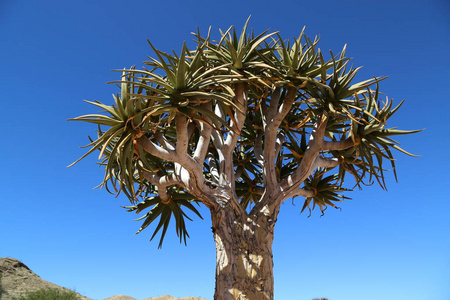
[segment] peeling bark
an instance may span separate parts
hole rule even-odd
[[[216,284],[214,300],[272,300],[274,296],[273,265],[272,245],[273,241],[276,216],[264,215],[260,215],[259,218],[253,218],[249,216],[239,207],[235,207],[231,204],[211,212],[212,218],[213,230],[216,247]]]

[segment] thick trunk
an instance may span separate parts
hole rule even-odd
[[[274,286],[273,275],[272,245],[273,239],[273,232],[276,218],[272,218],[264,216],[254,220],[244,213],[238,208],[232,208],[228,206],[212,213],[213,232],[215,240],[217,257],[216,274],[216,284],[214,300],[272,300],[274,296],[273,291]]]

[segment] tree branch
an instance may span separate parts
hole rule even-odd
[[[176,152],[179,157],[182,157],[187,155],[188,142],[189,137],[188,134],[188,125],[186,116],[178,112],[175,118],[176,130],[177,143],[176,141]]]
[[[278,111],[278,113],[274,116],[273,117],[273,126],[279,127],[281,123],[287,114],[290,110],[295,100],[296,95],[298,90],[294,87],[289,87],[288,90],[287,95],[286,95],[284,100]]]
[[[209,145],[211,139],[212,127],[208,125],[207,125],[203,122],[199,122],[200,130],[200,136],[194,154],[194,160],[196,160],[198,164],[203,165],[204,162],[206,157]],[[207,109],[211,110],[212,106],[211,107],[211,103],[209,103]],[[210,118],[204,117],[207,122],[211,122]]]
[[[192,194],[196,195],[203,203],[209,207],[211,207],[215,205],[214,199],[212,191],[205,185],[205,180],[203,175],[202,164],[199,164],[190,156],[186,152],[181,156],[177,154],[176,150],[168,150],[156,145],[144,135],[136,139],[136,140],[141,147],[147,152],[155,156],[165,160],[170,161],[175,163],[175,171],[174,173],[176,177],[183,185],[186,190]]]
[[[347,139],[339,141],[325,141],[322,146],[323,150],[344,150],[349,148],[355,145],[355,144],[351,138],[347,138]]]
[[[247,93],[248,95],[247,87],[245,83],[240,82],[235,85],[235,94],[236,104],[237,108],[234,113],[234,120],[231,120],[230,125],[230,130],[223,146],[223,160],[220,161],[221,171],[220,169],[222,179],[224,184],[234,187],[234,175],[233,156],[233,152],[235,148],[242,129],[245,121],[247,108]]]
[[[157,132],[156,130],[155,136],[156,140],[162,145],[166,148],[170,150],[175,150],[175,146],[169,141],[167,139],[159,130]]]
[[[279,102],[281,95],[281,87],[278,87],[272,92],[269,106],[265,115],[266,117],[266,122],[268,122],[273,119],[276,113],[278,108]]]
[[[221,135],[217,129],[213,129],[212,132],[212,139],[214,146],[215,147],[217,151],[222,151],[223,145],[224,143],[222,135]],[[221,119],[224,119],[224,115],[221,109],[219,104],[216,104],[214,108],[214,112],[216,116]],[[221,126],[221,124],[215,124],[219,129]]]
[[[267,111],[267,124],[264,129],[264,146],[263,155],[264,161],[263,170],[267,177],[267,189],[271,190],[275,188],[278,184],[276,176],[275,163],[277,155],[277,141],[280,136],[279,135],[278,130],[283,120],[292,107],[297,93],[297,89],[293,87],[290,87],[287,92],[279,109],[277,111],[277,108],[280,96],[280,88],[276,89],[271,98],[270,108]],[[281,149],[281,144],[278,148]]]
[[[290,110],[295,100],[297,93],[297,88],[289,87],[287,92],[284,97],[282,105],[278,108],[279,102],[281,98],[281,88],[276,88],[271,95],[271,101],[269,107],[262,112],[264,131],[264,148],[260,154],[262,141],[255,140],[255,156],[259,157],[258,162],[262,165],[265,189],[260,201],[255,206],[250,213],[252,215],[265,215],[270,211],[274,212],[278,210],[284,198],[282,187],[278,182],[276,172],[276,158],[281,150],[284,137],[284,134],[278,131],[283,120]]]
[[[285,138],[285,136],[284,132],[279,132],[277,135],[275,147],[275,160],[278,157],[282,148],[283,143]]]
[[[236,145],[245,121],[247,108],[247,96],[248,92],[244,83],[237,83],[235,89],[236,106],[241,111],[235,110],[234,116],[234,120],[231,120],[230,125],[230,131],[224,144],[224,149],[225,155],[233,151]]]
[[[284,196],[282,200],[283,201],[288,198],[292,191],[297,189],[302,182],[309,176],[318,165],[318,163],[316,159],[321,151],[323,146],[324,140],[324,135],[328,118],[327,116],[323,115],[317,119],[317,121],[311,134],[308,146],[302,159],[300,164],[294,173],[290,175],[280,183],[281,189]]]
[[[324,158],[317,156],[313,165],[313,169],[316,169],[317,167],[328,168],[332,168],[337,166],[341,163],[341,159],[339,158]]]
[[[254,150],[255,156],[258,162],[261,166],[262,167],[264,167],[264,163],[262,145],[262,138],[263,136],[261,132],[258,132],[256,136],[256,137],[254,145]]]
[[[145,179],[149,181],[151,183],[158,186],[164,186],[164,187],[172,185],[179,185],[183,186],[183,184],[173,176],[173,173],[168,175],[160,176],[151,173],[144,170],[141,171]]]
[[[315,191],[308,189],[306,189],[298,187],[298,188],[293,190],[289,193],[287,197],[285,197],[285,200],[296,196],[300,196],[308,198],[313,197],[315,193]]]
[[[217,183],[219,183],[221,169],[220,171],[220,166],[224,159],[223,150],[224,143],[223,138],[218,129],[212,128],[211,135],[211,140],[218,155],[218,162],[214,155],[210,153],[207,157],[208,157],[208,163],[210,167],[212,176],[213,174],[212,180]],[[223,119],[224,117],[223,113],[219,105],[217,102],[214,108],[214,112],[218,117]],[[221,124],[214,124],[220,129]]]
[[[221,136],[217,130],[213,129],[212,128],[211,137],[212,141],[214,146],[217,151],[222,151],[223,145],[223,140]]]
[[[150,140],[149,138],[144,135],[136,139],[137,143],[147,152],[155,156],[168,161],[177,161],[178,157],[177,153],[173,150],[169,150],[157,145],[151,141]]]
[[[219,183],[219,170],[217,162],[215,157],[212,153],[208,153],[207,158],[207,162],[210,169],[210,172],[212,177],[212,181],[216,183]]]
[[[185,188],[183,182],[179,180],[172,174],[167,175],[163,176],[159,176],[155,175],[143,170],[144,171],[141,171],[144,178],[154,185],[158,187],[158,193],[163,203],[167,202],[170,200],[168,195],[166,189],[169,186],[177,185],[182,187]]]

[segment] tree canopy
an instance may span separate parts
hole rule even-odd
[[[228,191],[250,216],[272,201],[281,202],[296,196],[306,197],[301,211],[319,208],[322,213],[329,207],[338,208],[338,203],[347,198],[341,192],[375,183],[386,189],[385,171],[390,168],[396,177],[393,149],[407,154],[392,137],[419,131],[406,131],[388,127],[387,122],[403,103],[396,104],[379,90],[379,83],[387,77],[375,77],[354,83],[359,68],[350,64],[351,59],[346,56],[346,46],[338,53],[324,53],[318,48],[319,38],[311,39],[302,32],[297,38],[285,39],[277,32],[247,33],[248,19],[240,34],[233,26],[220,34],[220,39],[212,40],[209,30],[205,37],[199,31],[193,33],[196,43],[195,49],[191,49],[184,43],[180,52],[167,53],[159,50],[149,41],[155,55],[144,62],[145,67],[116,70],[122,73],[120,80],[112,82],[119,86],[120,92],[114,96],[114,104],[110,105],[95,101],[86,101],[101,109],[101,113],[81,116],[71,120],[90,122],[98,125],[97,134],[86,147],[91,148],[81,159],[97,150],[105,173],[101,186],[114,194],[124,193],[134,205],[125,207],[128,211],[147,212],[138,220],[144,220],[139,232],[155,221],[156,225],[152,239],[161,231],[160,247],[171,220],[175,220],[176,234],[185,242],[187,237],[186,220],[190,220],[189,212],[201,216],[195,204],[204,204],[211,209],[221,201],[212,202],[208,195]],[[273,189],[279,192],[269,195]]]

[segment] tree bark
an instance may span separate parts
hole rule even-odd
[[[211,213],[212,218],[213,230],[216,247],[216,283],[214,300],[273,300],[274,296],[273,263],[272,246],[274,234],[274,227],[276,220],[276,216],[269,216],[263,215],[249,217],[242,207],[233,207],[232,203],[227,203],[226,207],[221,207]]]

